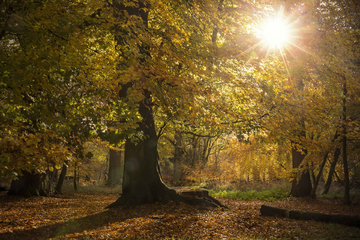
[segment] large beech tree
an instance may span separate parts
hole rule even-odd
[[[128,18],[137,17],[138,21],[134,23],[137,27],[129,29],[125,29],[117,26],[115,30],[115,38],[120,48],[130,46],[135,47],[134,51],[139,53],[132,56],[137,63],[137,67],[140,72],[136,80],[131,80],[121,86],[119,94],[122,99],[129,99],[129,96],[135,88],[139,91],[138,101],[133,102],[137,109],[140,119],[136,132],[132,137],[128,137],[125,144],[124,178],[121,198],[108,207],[113,207],[135,205],[153,202],[166,202],[170,200],[180,200],[183,198],[176,194],[175,190],[170,189],[162,182],[157,168],[158,160],[157,144],[158,138],[155,126],[153,109],[154,105],[153,92],[151,88],[152,76],[157,74],[149,63],[154,57],[151,50],[152,44],[142,40],[140,35],[149,31],[149,15],[154,7],[148,1],[140,1],[136,3],[127,4],[119,1],[113,1],[114,15],[119,18]],[[131,46],[131,38],[134,38],[141,39],[135,46]],[[169,45],[173,43],[169,36],[164,36]],[[135,66],[129,66],[128,61],[124,63],[125,68]],[[126,57],[126,53],[122,51],[121,56]],[[162,81],[156,81],[159,85],[163,84]],[[156,24],[152,27],[158,27]],[[120,65],[120,69],[124,67]]]
[[[176,194],[174,190],[170,190],[161,180],[157,168],[157,139],[152,108],[152,99],[150,91],[146,88],[141,91],[141,97],[140,101],[135,103],[141,119],[136,129],[137,135],[132,138],[127,138],[125,146],[124,178],[121,197],[108,207],[113,207],[143,204],[145,203],[167,201],[175,198]],[[118,1],[113,1],[114,15],[120,19],[135,17],[139,19],[136,23],[139,30],[142,28],[146,30],[148,26],[149,7],[146,2],[140,2],[127,5]],[[127,35],[133,35],[133,37],[138,38],[140,33],[133,29],[124,29],[119,26],[115,27],[115,38],[119,47],[126,47],[130,40]],[[141,72],[138,81],[131,81],[121,86],[122,88],[119,93],[120,97],[124,99],[128,97],[129,92],[132,88],[141,87],[141,82],[145,82],[149,80]],[[146,44],[140,41],[134,50],[143,53],[138,58],[139,68],[146,68],[146,56],[150,53]]]
[[[127,206],[159,201],[184,200],[162,182],[157,167],[158,156],[157,151],[158,135],[154,120],[154,112],[161,112],[180,124],[178,128],[185,126],[192,128],[205,128],[210,125],[227,131],[241,120],[247,112],[242,110],[242,106],[250,99],[245,98],[247,82],[242,80],[240,73],[244,70],[239,66],[247,60],[244,54],[247,42],[239,43],[238,38],[247,31],[246,24],[241,26],[240,22],[249,20],[249,13],[257,8],[245,2],[208,1],[169,1],[165,2],[157,1],[113,1],[112,5],[117,22],[114,27],[114,33],[119,53],[118,69],[121,80],[119,96],[126,104],[134,109],[138,114],[136,131],[127,137],[125,145],[125,156],[123,190],[121,197],[108,207]]]

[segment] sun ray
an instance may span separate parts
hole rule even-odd
[[[291,50],[292,46],[296,47],[302,51],[306,52],[306,50],[301,48],[295,44],[296,34],[297,30],[295,26],[298,20],[292,21],[284,16],[284,9],[282,6],[279,11],[275,12],[273,16],[268,18],[269,19],[264,20],[263,24],[259,26],[259,28],[255,30],[255,34],[260,41],[248,49],[244,53],[251,51],[255,49],[260,49],[255,56],[251,56],[246,63],[247,64],[256,57],[262,56],[265,52],[265,57],[272,56],[276,56],[276,53],[279,53],[283,62],[285,66],[286,71],[291,79],[291,75],[288,60],[286,54],[288,52],[295,57]]]
[[[274,16],[270,17],[264,21],[257,31],[257,35],[261,40],[261,42],[269,48],[275,48],[279,49],[286,45],[290,40],[290,36],[291,26],[284,17],[284,8],[282,7]]]
[[[289,70],[288,62],[286,56],[282,50],[280,50],[281,56],[283,60],[285,67],[290,79],[292,78],[291,75],[290,68]]]
[[[250,54],[249,58],[245,64],[249,64],[256,58],[263,57],[276,56],[278,53],[285,66],[286,71],[291,79],[291,75],[287,53],[291,55],[291,59],[296,59],[297,57],[295,49],[297,49],[310,55],[314,55],[298,45],[297,41],[299,38],[298,34],[302,31],[297,27],[301,21],[300,19],[291,20],[290,21],[291,17],[286,17],[284,13],[284,7],[280,7],[280,9],[276,12],[270,18],[264,19],[263,24],[259,25],[258,29],[254,29],[255,34],[259,40],[258,42],[239,55],[245,55],[253,51],[256,54]]]

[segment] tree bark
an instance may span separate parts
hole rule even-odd
[[[74,170],[74,177],[73,182],[74,186],[74,190],[77,191],[77,163],[75,163]]]
[[[343,182],[338,175],[336,171],[336,169],[334,173],[334,174],[338,182],[339,182],[341,186],[344,186],[344,183]]]
[[[323,169],[327,160],[329,152],[326,152],[324,156],[323,160],[319,168],[319,172],[317,176],[315,177],[314,181],[314,185],[311,191],[310,196],[310,197],[315,198],[316,196],[316,190],[319,182],[322,175]]]
[[[347,109],[346,102],[347,92],[346,79],[347,78],[343,77],[344,81],[343,92],[343,138],[343,149],[342,153],[343,159],[344,179],[345,190],[344,195],[344,200],[345,204],[349,205],[351,204],[350,195],[350,184],[348,167],[347,156],[347,135],[346,137],[347,131],[346,125],[347,121]]]
[[[139,105],[139,112],[143,119],[137,130],[143,132],[144,138],[139,140],[135,143],[129,139],[126,140],[125,147],[124,180],[123,178],[123,192],[120,198],[108,207],[113,207],[137,205],[156,202],[166,202],[177,198],[177,195],[175,191],[170,189],[162,182],[157,169],[157,137],[155,129],[153,114],[151,106],[151,97],[147,96]]]
[[[333,215],[318,213],[310,212],[306,212],[290,210],[283,209],[265,205],[262,205],[260,211],[262,216],[276,216],[289,218],[293,219],[304,220],[312,220],[324,222],[328,222],[333,223],[342,224],[355,227],[360,227],[360,218],[359,216],[349,215]]]
[[[62,188],[64,180],[66,175],[67,169],[67,163],[66,161],[63,165],[59,178],[57,184],[55,188],[55,192],[59,193],[57,194],[62,194]]]
[[[262,205],[260,209],[260,211],[261,215],[266,216],[272,216],[285,217],[289,217],[289,210],[279,208],[266,205]]]
[[[175,132],[175,141],[176,139],[174,154],[174,169],[173,178],[173,182],[175,185],[180,183],[181,181],[182,175],[181,160],[182,156],[181,143],[181,131],[177,130]]]
[[[290,194],[294,197],[305,197],[310,195],[312,188],[310,176],[310,172],[306,169],[303,169],[300,174],[300,176],[296,177],[292,182],[292,187],[291,192]],[[292,148],[292,156],[293,168],[295,169],[299,168],[304,159],[307,153],[303,153],[298,150],[294,145]]]
[[[121,155],[121,151],[113,150],[115,149],[110,149],[109,171],[108,176],[108,180],[107,184],[110,186],[113,186],[121,184],[122,176],[122,166]]]
[[[9,195],[17,195],[26,197],[37,196],[46,196],[46,195],[43,189],[42,182],[42,176],[43,175],[30,172],[23,172],[23,176],[19,176],[18,180],[13,180],[11,184],[11,186],[8,192]]]
[[[44,191],[48,194],[53,194],[54,190],[53,185],[53,183],[57,181],[58,171],[59,170],[55,168],[55,165],[53,171],[50,171],[49,168],[46,172],[46,176],[44,186]]]
[[[330,167],[327,180],[325,184],[324,189],[322,192],[323,195],[328,193],[329,190],[332,182],[332,178],[335,172],[335,170],[336,164],[340,155],[341,151],[341,149],[340,148],[336,148],[334,153],[334,157]]]

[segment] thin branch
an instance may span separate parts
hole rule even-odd
[[[172,116],[171,116],[165,121],[164,122],[162,126],[161,126],[157,135],[157,139],[159,139],[161,137],[164,132],[166,127],[167,127],[168,122],[172,119]]]
[[[197,137],[203,137],[206,138],[204,137],[210,138],[214,138],[219,136],[219,134],[215,135],[204,135],[198,134],[191,132],[187,131],[189,132],[181,132],[185,134],[190,134]]]
[[[57,37],[67,42],[68,42],[68,39],[65,38],[55,33],[49,29],[47,29],[48,32]]]
[[[228,124],[232,123],[230,124],[242,123],[247,121],[251,121],[250,122],[254,120],[255,119],[245,120],[244,119],[235,121],[228,123],[230,122],[226,123],[221,123],[224,125]],[[269,109],[269,111],[268,112],[260,116],[259,119],[263,118],[270,115],[270,111],[271,111],[277,107],[274,105]]]

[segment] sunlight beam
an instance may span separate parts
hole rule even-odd
[[[263,44],[268,46],[270,48],[282,48],[289,42],[290,34],[290,27],[286,22],[280,15],[275,18],[269,19],[267,20],[259,30],[258,34]]]

